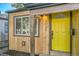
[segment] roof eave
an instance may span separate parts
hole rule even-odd
[[[6,13],[12,13],[21,11],[30,10],[39,9],[48,7],[55,6],[63,4],[67,4],[65,3],[59,3],[55,4],[53,6],[53,4],[41,6],[37,7],[27,8],[26,7],[13,10],[9,11],[6,11]]]

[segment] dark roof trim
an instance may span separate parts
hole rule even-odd
[[[28,10],[25,8],[21,8],[17,9],[6,11],[6,13],[12,13],[21,11]]]
[[[40,6],[37,6],[35,5],[35,6],[32,6],[35,3],[31,4],[32,5],[27,7],[26,5],[25,8],[15,9],[16,10],[6,11],[7,13],[14,13],[14,12],[25,11],[25,10],[34,10],[34,9],[41,9],[41,8],[51,7],[51,6],[57,6],[57,5],[65,4],[65,3],[54,3],[54,4],[53,3],[44,3],[43,5],[42,3],[38,3],[38,4],[41,4]],[[28,4],[30,5],[29,3]],[[36,3],[37,4],[37,3]]]
[[[25,3],[25,7],[31,10],[36,9],[44,8],[54,6],[61,4],[62,3],[34,3],[28,4],[30,3],[26,4]]]

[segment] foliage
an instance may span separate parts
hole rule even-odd
[[[12,3],[11,6],[17,8],[23,8],[24,6],[24,4],[22,3]]]

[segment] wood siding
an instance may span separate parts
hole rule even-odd
[[[73,11],[72,16],[72,29],[74,29],[74,35],[72,37],[72,55],[79,55],[79,11],[77,10],[78,11]]]
[[[22,12],[10,13],[9,16],[9,50],[14,50],[28,53],[31,53],[31,48],[29,47],[31,47],[30,43],[31,45],[30,40],[31,42],[30,37],[26,36],[21,36],[21,35],[19,36],[15,36],[14,33],[14,17],[16,16],[29,15],[30,15],[30,12],[28,11],[24,11]],[[38,16],[39,22],[39,36],[35,37],[35,54],[46,55],[50,54],[49,53],[49,19],[48,15],[46,16]],[[25,41],[26,43],[26,45],[24,46],[22,46],[22,41]]]
[[[20,51],[30,53],[30,37],[24,36],[15,36],[14,33],[14,24],[15,26],[14,21],[14,17],[17,16],[29,15],[29,11],[23,11],[25,12],[20,12],[9,14],[9,49],[12,50]],[[26,46],[22,46],[22,41],[25,41],[26,42]]]
[[[42,15],[44,16],[40,16],[39,21],[40,22],[39,27],[39,38],[37,38],[39,39],[35,38],[35,45],[36,49],[35,47],[35,53],[39,52],[37,53],[45,55],[49,54],[49,16],[47,15]]]

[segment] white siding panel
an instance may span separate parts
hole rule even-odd
[[[2,37],[4,38],[6,38],[8,33],[5,33],[5,22],[9,22],[7,20],[0,19],[0,41],[5,40],[5,39],[1,39]],[[5,35],[6,37],[3,37]],[[2,36],[2,35],[4,35]],[[7,40],[7,39],[6,40]]]

